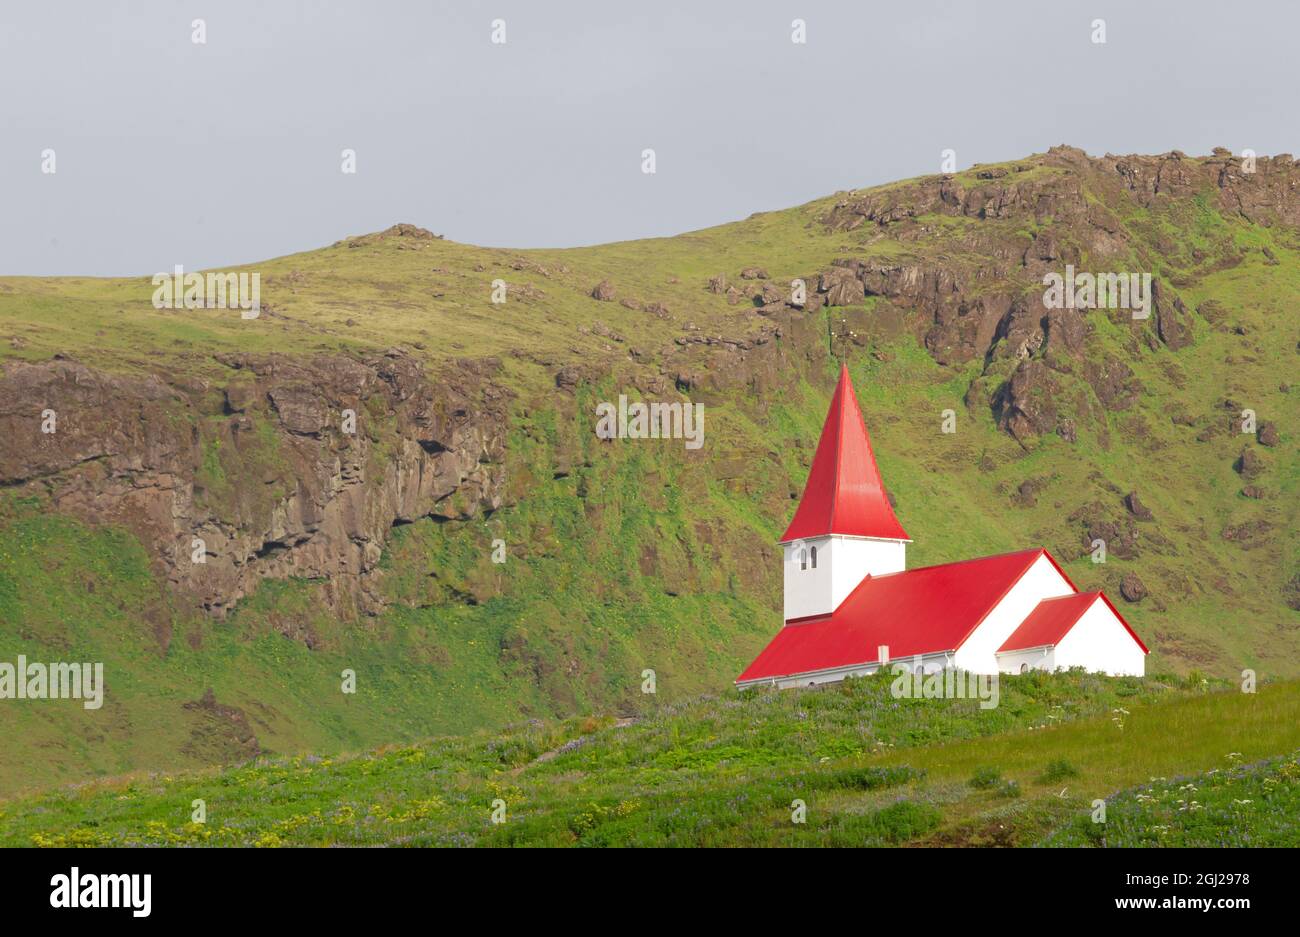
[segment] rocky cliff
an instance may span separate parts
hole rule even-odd
[[[0,484],[23,494],[40,493],[54,509],[92,523],[121,525],[152,546],[160,575],[215,615],[221,616],[263,578],[305,577],[327,580],[330,606],[341,613],[375,612],[380,604],[371,581],[390,528],[423,517],[466,518],[501,507],[509,395],[492,382],[496,361],[453,362],[434,371],[399,350],[377,356],[294,359],[283,355],[220,355],[226,381],[188,379],[169,372],[121,377],[68,360],[7,363],[0,384]]]

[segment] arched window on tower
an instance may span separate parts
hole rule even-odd
[[[816,546],[810,547],[811,563],[811,567],[816,570],[817,567],[817,550]]]
[[[806,548],[801,546],[799,549],[800,565],[801,570],[807,570],[807,552]]]

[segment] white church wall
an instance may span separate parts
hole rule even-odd
[[[848,677],[860,677],[874,673],[877,668],[873,665],[868,667],[846,668],[818,672],[814,674],[792,676],[778,679],[776,684],[779,689],[788,689],[802,687],[808,687],[838,682]]]
[[[1145,671],[1145,654],[1124,625],[1106,603],[1098,598],[1056,647],[1056,666],[1062,669],[1081,667],[1091,672],[1105,673],[1114,676],[1143,676]]]
[[[1024,621],[1042,599],[1071,594],[1075,591],[1044,553],[1038,558],[990,612],[957,652],[955,659],[958,668],[977,674],[992,674],[1000,672],[996,651]]]
[[[828,548],[829,538],[824,537],[791,542],[784,545],[783,579],[784,593],[784,619],[788,620],[828,613],[834,609],[831,604],[833,591],[832,580],[833,566]],[[811,560],[811,548],[817,549],[817,566],[813,567]],[[801,560],[801,556],[807,556],[806,561]]]
[[[1035,670],[1053,671],[1056,667],[1055,658],[1055,649],[1040,647],[1003,652],[996,654],[998,667],[1001,672],[1007,674],[1015,674]]]
[[[832,598],[834,609],[858,586],[866,575],[880,575],[905,570],[905,542],[893,540],[880,540],[856,537],[832,537],[835,564]]]
[[[905,568],[905,541],[899,541],[831,535],[792,542],[784,545],[783,579],[785,620],[831,614],[869,573],[875,575],[900,571]],[[811,549],[817,549],[817,566],[812,566]],[[800,550],[807,551],[808,562],[805,569]]]

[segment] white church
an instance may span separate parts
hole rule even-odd
[[[900,662],[923,674],[952,668],[977,675],[1076,668],[1113,675],[1143,675],[1148,649],[1102,591],[1080,592],[1044,548],[1034,549],[908,570],[905,558],[909,538],[890,506],[847,369],[843,366],[800,504],[781,542],[784,555],[784,626],[735,682],[739,688],[768,685],[784,688],[810,686],[867,674]]]

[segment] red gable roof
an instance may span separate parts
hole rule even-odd
[[[1042,600],[1019,627],[998,650],[999,652],[1057,645],[1097,599],[1102,601],[1129,633],[1146,655],[1150,653],[1148,648],[1104,593],[1098,591]]]
[[[1098,590],[1042,600],[997,651],[1000,652],[1057,645],[1084,614],[1101,596]]]
[[[846,366],[842,366],[841,373],[821,435],[801,501],[781,542],[834,533],[885,539],[911,540],[895,516],[888,500]]]
[[[832,614],[788,622],[736,681],[740,683],[871,663],[878,660],[878,646],[887,645],[891,658],[956,650],[1041,555],[1054,562],[1045,549],[1032,550],[866,577]]]

